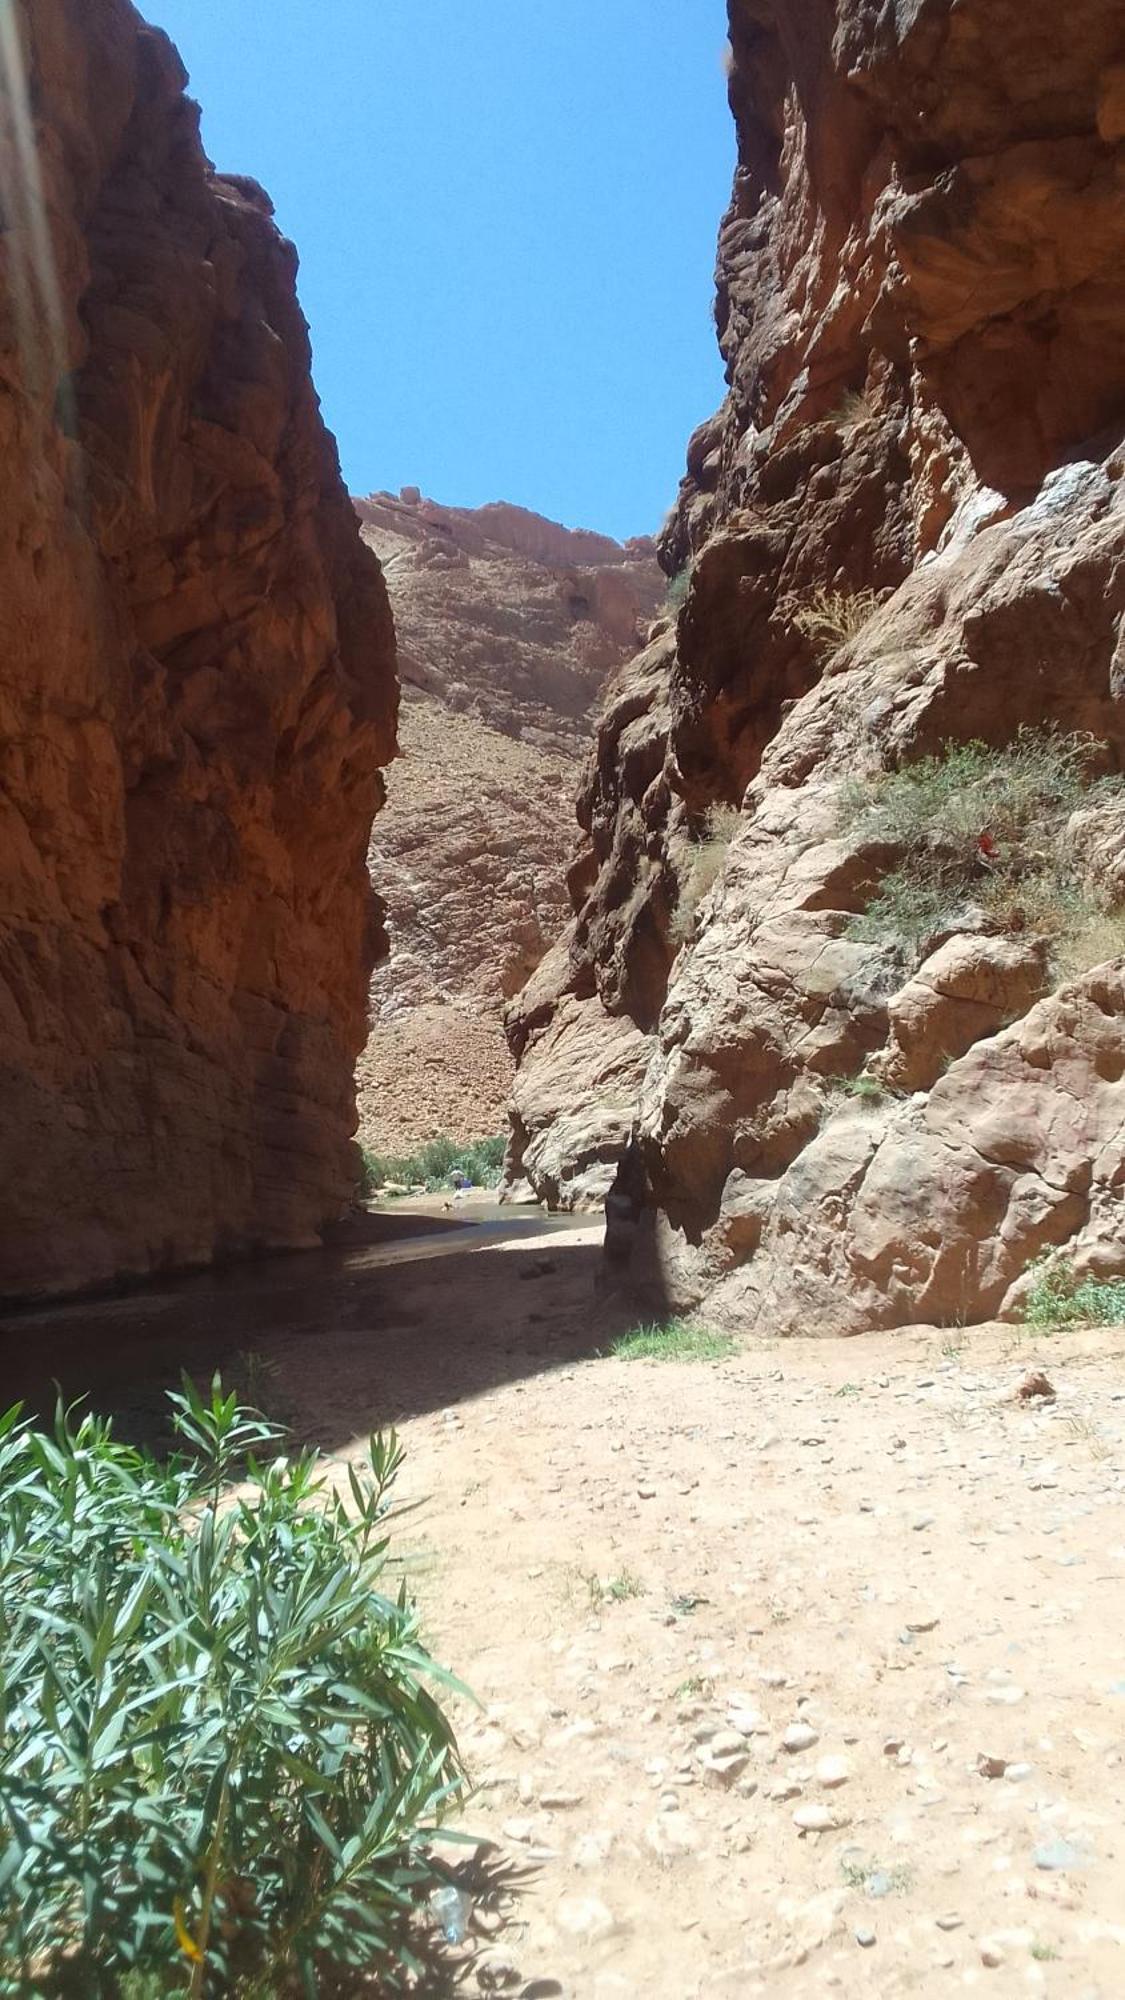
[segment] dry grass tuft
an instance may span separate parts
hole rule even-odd
[[[727,805],[717,805],[706,815],[701,836],[691,844],[690,863],[680,889],[679,901],[670,921],[669,934],[676,946],[682,945],[691,933],[699,904],[718,879],[730,844],[741,824],[741,814],[738,808]]]
[[[809,639],[819,653],[830,654],[853,639],[862,631],[878,608],[881,600],[872,589],[851,592],[818,588],[792,613],[791,624]]]

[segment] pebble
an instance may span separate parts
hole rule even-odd
[[[856,1944],[867,1950],[876,1944],[876,1934],[871,1928],[856,1928],[855,1935]]]
[[[1087,1848],[1060,1837],[1036,1847],[1034,1851],[1035,1868],[1045,1871],[1058,1871],[1085,1868],[1093,1857]]]
[[[764,1718],[759,1711],[749,1708],[736,1708],[729,1711],[726,1719],[732,1729],[745,1738],[765,1731],[767,1726]]]
[[[539,1804],[546,1809],[566,1810],[578,1807],[584,1802],[584,1796],[579,1792],[561,1790],[543,1791],[539,1796]]]
[[[811,1803],[798,1808],[793,1817],[794,1823],[801,1832],[813,1832],[837,1830],[848,1824],[847,1816],[841,1814],[829,1806],[819,1803]]]
[[[743,1748],[737,1753],[720,1756],[708,1756],[704,1761],[703,1768],[705,1776],[711,1783],[725,1788],[733,1783],[741,1774],[747,1765],[748,1755]]]
[[[937,1927],[944,1932],[950,1932],[961,1927],[963,1921],[961,1917],[955,1913],[947,1913],[936,1918]]]
[[[693,1853],[698,1849],[699,1839],[693,1822],[683,1812],[662,1812],[647,1824],[644,1835],[645,1844],[656,1859],[670,1861]]]
[[[986,1691],[985,1698],[989,1703],[996,1705],[1016,1705],[1025,1698],[1025,1692],[1021,1687],[1014,1685],[993,1688]]]
[[[979,1774],[987,1779],[998,1779],[1004,1776],[1008,1768],[1007,1761],[1003,1758],[983,1753],[979,1753],[976,1762],[976,1767]]]
[[[1002,1967],[1005,1962],[1005,1956],[1001,1948],[996,1944],[984,1939],[980,1944],[979,1951],[981,1962],[986,1968],[995,1969]]]
[[[826,1789],[835,1789],[847,1783],[850,1776],[850,1767],[847,1760],[841,1756],[827,1756],[820,1759],[816,1766],[816,1777],[819,1784]]]
[[[607,1905],[596,1897],[564,1897],[556,1908],[556,1920],[560,1928],[570,1935],[586,1942],[595,1942],[613,1935],[617,1928],[616,1920]]]
[[[793,1722],[786,1730],[782,1739],[782,1747],[789,1753],[799,1753],[812,1747],[819,1739],[819,1732],[806,1722]]]
[[[746,1748],[745,1739],[742,1734],[732,1729],[717,1731],[707,1743],[707,1756],[714,1758],[727,1758],[733,1756],[741,1756],[745,1762]]]
[[[495,1952],[479,1959],[475,1967],[477,1983],[484,1992],[501,1992],[519,1983],[521,1975],[518,1966],[503,1953]]]
[[[940,1621],[939,1614],[927,1611],[919,1614],[906,1622],[906,1630],[912,1634],[924,1634],[934,1630]]]

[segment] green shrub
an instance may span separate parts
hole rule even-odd
[[[717,1360],[731,1357],[737,1350],[736,1343],[727,1335],[679,1318],[666,1322],[640,1326],[613,1342],[611,1352],[616,1358],[667,1361]]]
[[[853,1075],[843,1075],[826,1079],[833,1093],[870,1106],[880,1105],[902,1093],[889,1087],[879,1076],[864,1072]]]
[[[366,1147],[362,1147],[363,1161],[362,1193],[372,1195],[388,1184],[410,1187],[422,1185],[429,1191],[439,1191],[452,1185],[456,1175],[463,1175],[474,1187],[493,1188],[498,1186],[502,1177],[506,1140],[500,1136],[459,1143],[444,1135],[425,1143],[416,1154],[404,1156],[380,1155]]]
[[[1024,728],[1006,749],[993,749],[980,742],[945,746],[941,753],[896,771],[849,783],[840,795],[840,826],[899,850],[899,861],[882,879],[867,908],[849,927],[853,937],[880,942],[895,938],[917,953],[938,935],[964,927],[974,909],[998,931],[1057,940],[1056,957],[1062,967],[1067,945],[1104,925],[1107,912],[1082,885],[1063,839],[1067,819],[1090,789],[1086,778],[1094,746],[1089,738]],[[1101,779],[1101,787],[1121,788],[1122,779]]]
[[[1125,1326],[1125,1278],[1102,1280],[1091,1278],[1079,1280],[1071,1265],[1056,1254],[1049,1253],[1033,1266],[1035,1281],[1024,1304],[1023,1315],[1025,1322],[1042,1329],[1056,1329],[1068,1326]]]
[[[15,1996],[104,1996],[317,1994],[322,1980],[348,1968],[376,1969],[382,1991],[397,1991],[411,1963],[407,1926],[434,1872],[426,1845],[462,1788],[461,1768],[449,1726],[425,1683],[435,1674],[401,1583],[387,1595],[389,1495],[402,1458],[395,1438],[370,1440],[370,1469],[349,1466],[350,1508],[328,1485],[315,1451],[259,1463],[255,1452],[275,1449],[279,1434],[216,1385],[206,1401],[189,1385],[171,1398],[180,1449],[165,1464],[114,1439],[107,1422],[58,1416],[52,1435],[10,1410],[0,1421],[0,1991]],[[232,1494],[227,1482],[245,1467],[244,1485]]]
[[[669,614],[678,613],[685,603],[689,592],[693,570],[693,566],[690,562],[683,565],[669,580],[665,591],[664,604],[665,612]]]

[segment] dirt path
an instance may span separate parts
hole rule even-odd
[[[622,1313],[594,1300],[598,1233],[587,1230],[430,1256],[384,1270],[371,1250],[289,1260],[156,1294],[9,1323],[8,1354],[56,1354],[67,1325],[87,1376],[101,1331],[104,1399],[140,1398],[161,1353],[198,1367],[252,1347],[275,1398],[343,1459],[372,1425],[395,1420],[407,1447],[417,1588],[437,1650],[478,1692],[484,1711],[463,1713],[463,1742],[480,1790],[468,1816],[513,1892],[478,1907],[461,1990],[584,2000],[696,2000],[696,1996],[1036,1994],[1117,2000],[1125,1991],[1125,1394],[1120,1336],[1028,1338],[1011,1329],[761,1345],[720,1364],[649,1364],[601,1358]],[[1032,1367],[1045,1367],[1058,1398],[1024,1405],[1013,1392]]]

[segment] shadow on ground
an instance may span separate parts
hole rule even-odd
[[[598,1290],[603,1259],[595,1231],[529,1216],[479,1224],[406,1214],[361,1218],[343,1244],[304,1254],[270,1257],[109,1297],[11,1313],[0,1319],[1,1406],[19,1400],[48,1415],[60,1391],[65,1401],[85,1398],[126,1436],[157,1445],[167,1436],[166,1390],[177,1385],[183,1370],[202,1383],[214,1375],[324,1449],[598,1352],[639,1314],[626,1298]]]

